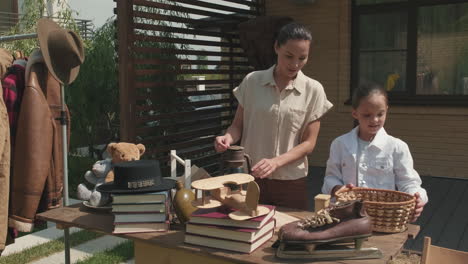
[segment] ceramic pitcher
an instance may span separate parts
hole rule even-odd
[[[234,145],[228,148],[226,152],[222,155],[221,172],[225,174],[236,173],[251,173],[251,159],[248,154],[244,153],[244,148],[240,146]],[[247,166],[247,172],[243,170],[245,162]]]

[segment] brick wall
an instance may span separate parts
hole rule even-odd
[[[335,106],[322,120],[321,129],[317,146],[314,151],[308,158],[313,166],[325,166],[331,141],[338,136],[347,132],[352,128],[353,120],[350,113],[350,107],[343,104],[349,98],[350,82],[351,10],[351,1],[343,0],[319,0],[312,4],[300,4],[296,1],[290,0],[266,0],[266,15],[289,16],[309,27],[313,34],[314,40],[311,50],[309,61],[303,71],[307,75],[321,82],[325,88],[328,98]],[[390,111],[387,119],[386,130],[392,135],[398,137],[407,142],[413,155],[416,170],[422,175],[468,178],[468,108],[446,107],[412,107],[390,106]]]

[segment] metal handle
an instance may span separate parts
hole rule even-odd
[[[251,168],[251,159],[249,155],[245,153],[244,152],[244,157],[247,163],[247,167],[249,175],[252,171]]]

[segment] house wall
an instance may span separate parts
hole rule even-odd
[[[11,12],[12,10],[12,2],[8,1],[1,1],[0,4],[0,12]]]
[[[308,157],[312,166],[325,166],[329,153],[329,146],[334,138],[349,131],[353,125],[353,120],[350,113],[351,108],[343,103],[350,98],[351,32],[351,1],[343,0],[318,0],[311,4],[293,0],[266,0],[266,15],[289,16],[310,28],[314,38],[308,63],[303,70],[305,74],[321,82],[325,88],[329,100],[334,104],[334,108],[322,119],[320,133],[317,145],[314,152]],[[464,107],[401,106],[390,106],[389,114],[387,118],[386,129],[388,133],[407,142],[413,155],[416,170],[422,175],[447,177],[468,178],[468,108]]]

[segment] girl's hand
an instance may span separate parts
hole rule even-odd
[[[278,166],[277,162],[273,159],[262,159],[256,164],[252,167],[252,174],[254,177],[261,178],[265,178],[271,175],[278,167]]]
[[[411,222],[415,222],[421,214],[425,205],[425,204],[422,200],[419,193],[417,191],[414,195],[416,199],[416,202],[414,214],[412,220],[411,218]]]
[[[336,196],[336,192],[341,190],[344,189],[348,189],[350,190],[355,187],[354,184],[350,183],[349,183],[345,185],[338,185],[334,186],[331,192],[332,197]]]
[[[231,144],[232,142],[232,138],[229,136],[225,135],[223,136],[219,136],[215,138],[214,146],[217,153],[226,151]]]

